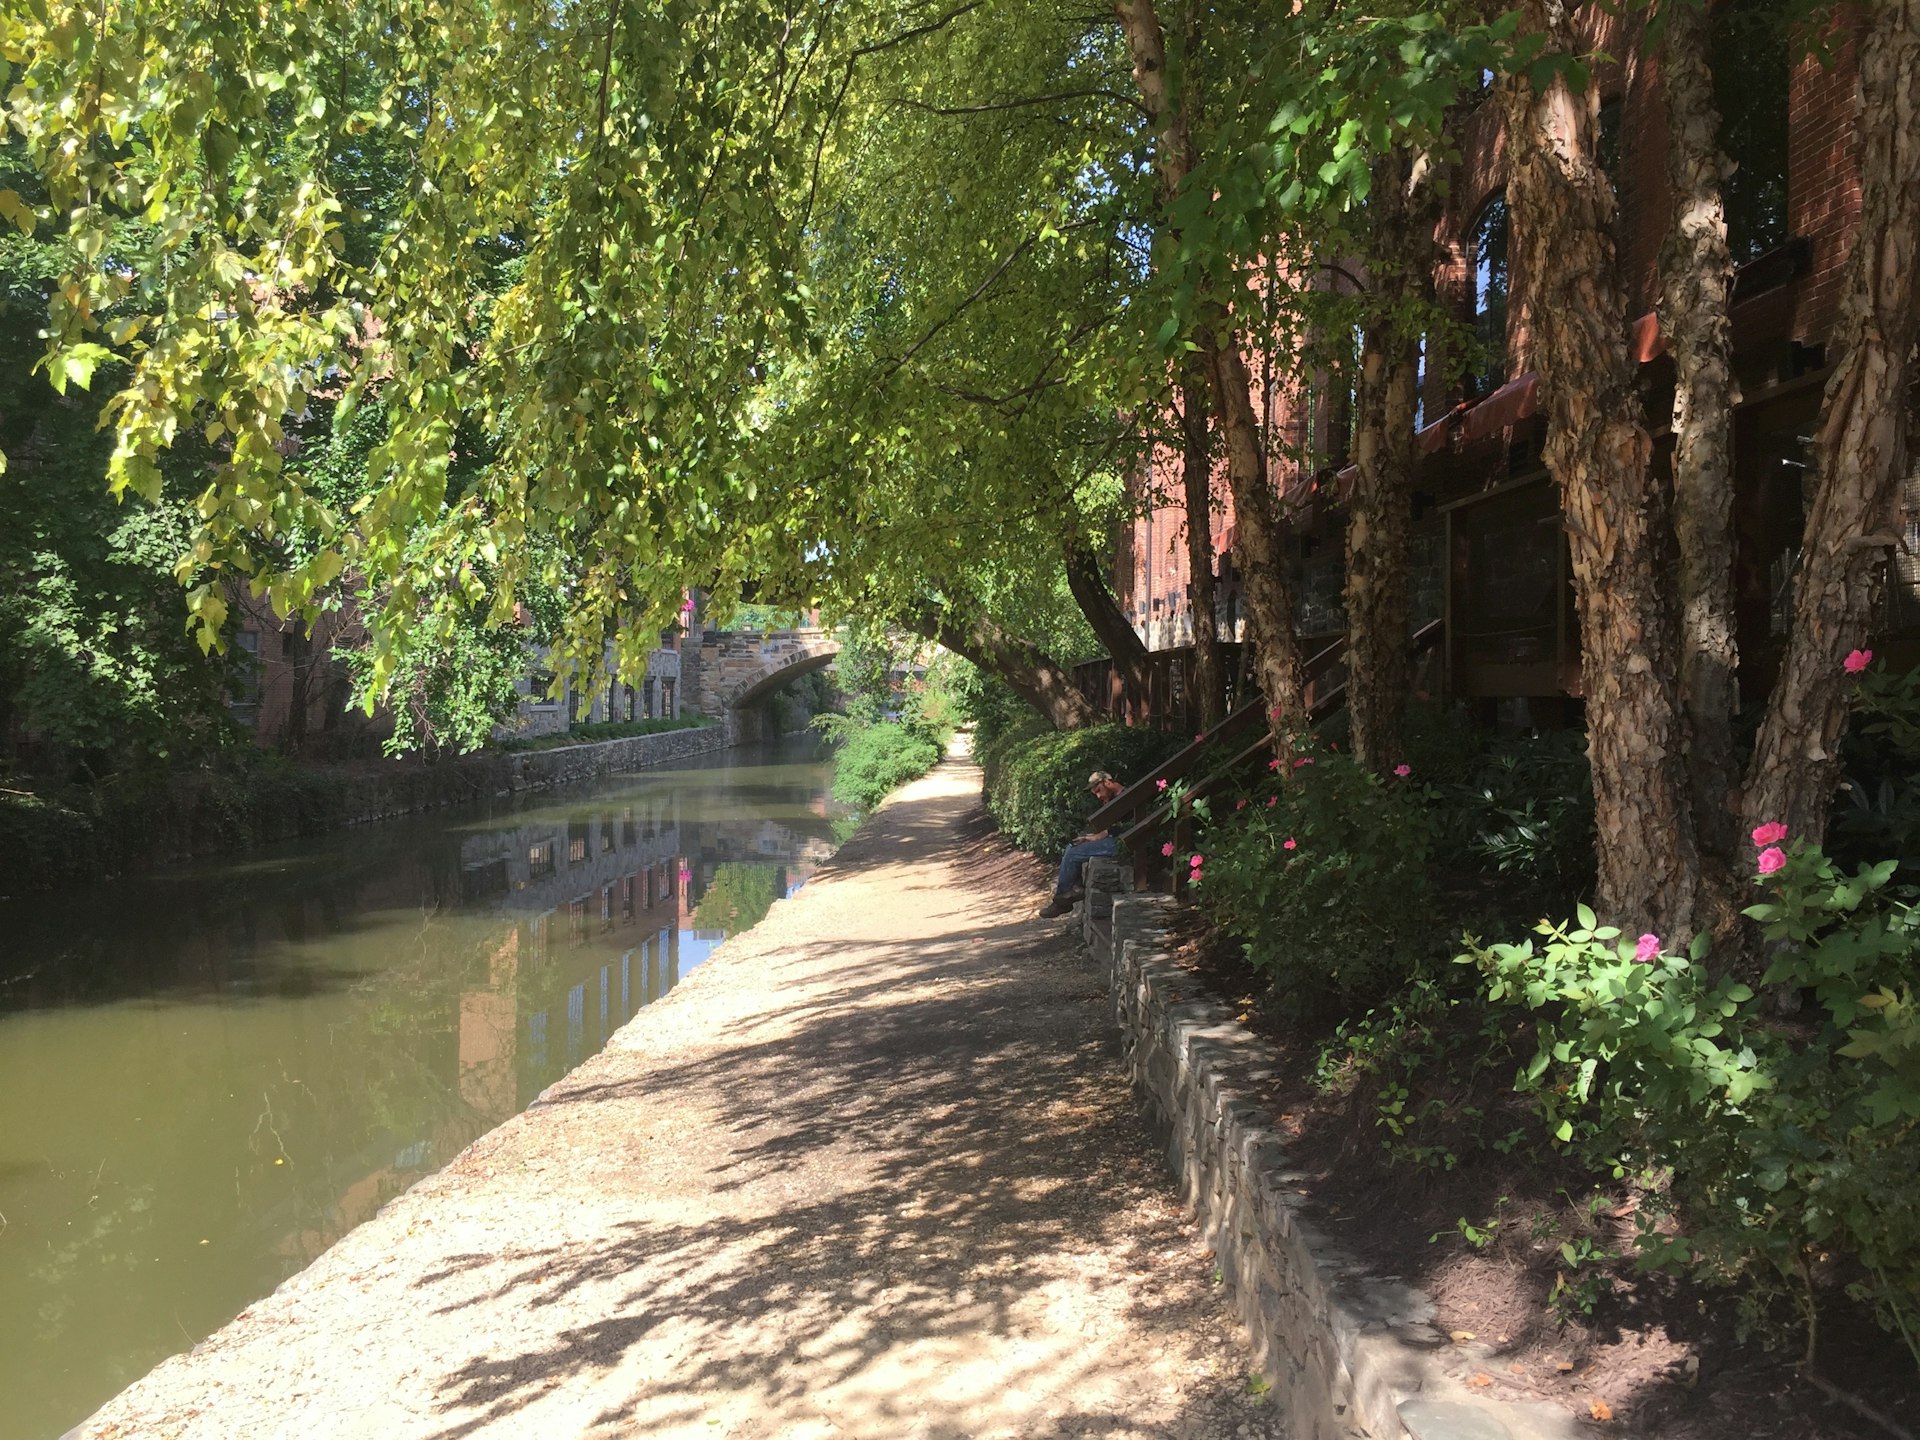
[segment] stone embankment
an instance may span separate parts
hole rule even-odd
[[[821,874],[621,1030],[606,1049],[191,1352],[166,1362],[73,1432],[90,1440],[169,1437],[871,1437],[949,1440],[1078,1435],[1114,1440],[1226,1440],[1287,1435],[1286,1416],[1253,1380],[1248,1346],[1134,1106],[1113,1042],[1106,988],[1070,928],[1032,919],[1045,890],[1039,868],[994,842],[979,816],[977,769],[951,761],[885,805]]]
[[[1496,1367],[1491,1346],[1453,1342],[1434,1323],[1435,1306],[1426,1294],[1394,1277],[1373,1274],[1307,1218],[1301,1181],[1262,1096],[1276,1063],[1270,1049],[1170,956],[1171,897],[1123,894],[1119,865],[1096,861],[1082,923],[1102,977],[1135,1093],[1227,1282],[1239,1317],[1247,1325],[1259,1369],[1292,1422],[1291,1440],[1572,1440],[1585,1433],[1566,1411],[1548,1404],[1493,1401],[1472,1387],[1473,1373]]]

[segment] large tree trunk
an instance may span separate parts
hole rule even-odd
[[[1062,539],[1063,563],[1071,594],[1100,642],[1106,647],[1132,706],[1142,715],[1150,693],[1147,648],[1120,607],[1096,555],[1087,539],[1076,530],[1070,530]]]
[[[1180,381],[1182,448],[1182,478],[1185,502],[1194,656],[1193,673],[1200,727],[1207,730],[1224,720],[1226,687],[1217,624],[1212,518],[1212,480],[1207,378],[1198,365],[1191,363],[1184,367]]]
[[[1209,377],[1227,459],[1227,472],[1235,507],[1236,553],[1253,645],[1255,675],[1279,727],[1300,728],[1306,725],[1303,676],[1293,625],[1292,597],[1282,561],[1280,516],[1269,485],[1265,453],[1252,400],[1251,379],[1229,309],[1216,297],[1202,297],[1197,303],[1191,342]],[[1155,159],[1165,202],[1177,195],[1195,163],[1194,141],[1183,105],[1169,103],[1164,35],[1152,0],[1116,0],[1114,8],[1129,44],[1137,90],[1156,131]]]
[[[1347,700],[1352,751],[1359,763],[1380,774],[1402,759],[1402,728],[1409,685],[1408,639],[1411,497],[1416,462],[1414,424],[1418,401],[1419,333],[1414,316],[1432,286],[1432,215],[1421,160],[1396,150],[1376,163],[1369,212],[1375,242],[1369,270],[1371,320],[1363,335],[1355,408],[1355,479],[1349,494],[1344,593],[1347,618]]]
[[[1920,0],[1880,0],[1860,49],[1859,136],[1862,189],[1861,216],[1833,347],[1839,354],[1814,443],[1816,486],[1800,553],[1792,627],[1783,663],[1757,738],[1743,798],[1748,823],[1784,822],[1795,837],[1821,841],[1839,771],[1838,748],[1849,715],[1845,655],[1865,645],[1889,547],[1897,543],[1900,484],[1905,469],[1917,310],[1916,276],[1920,258],[1920,60]]]
[[[1668,518],[1661,490],[1650,473],[1650,446],[1628,345],[1626,306],[1611,235],[1615,198],[1596,160],[1594,91],[1576,96],[1558,76],[1540,90],[1522,73],[1502,80],[1510,158],[1508,196],[1519,281],[1528,288],[1535,362],[1548,415],[1545,461],[1560,487],[1580,619],[1590,757],[1596,805],[1599,907],[1622,926],[1683,941],[1695,927],[1699,878],[1683,752],[1671,607],[1662,588],[1661,544]],[[1527,0],[1524,26],[1548,37],[1549,52],[1576,53],[1566,6],[1554,0]]]
[[[1098,720],[1097,711],[1069,673],[1035,644],[1008,633],[987,615],[964,617],[929,607],[908,618],[907,627],[924,638],[935,641],[1003,681],[1060,730],[1082,729]]]
[[[1727,243],[1722,181],[1732,168],[1719,144],[1708,50],[1708,17],[1701,0],[1667,0],[1661,76],[1668,126],[1667,171],[1673,199],[1672,221],[1662,257],[1659,322],[1677,371],[1673,407],[1673,521],[1678,543],[1679,675],[1687,726],[1687,758],[1695,828],[1702,856],[1731,856],[1737,830],[1737,778],[1730,725],[1737,706],[1737,660],[1733,576],[1732,415],[1740,397],[1733,370],[1729,310],[1734,269]]]

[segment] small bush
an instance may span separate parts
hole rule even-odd
[[[1404,983],[1446,943],[1434,926],[1428,865],[1435,832],[1426,790],[1410,778],[1374,776],[1343,755],[1304,749],[1277,769],[1275,780],[1230,804],[1216,798],[1198,853],[1204,857],[1203,873],[1195,876],[1198,900],[1215,924],[1242,943],[1248,963],[1271,980],[1282,1008],[1300,1016],[1356,1012]]]
[[[893,790],[929,771],[940,759],[940,749],[931,740],[905,726],[892,723],[880,723],[852,730],[844,739],[836,753],[833,792],[836,799],[864,810],[871,810]]]
[[[1912,1204],[1912,1180],[1920,1166],[1920,1033],[1912,979],[1920,942],[1920,910],[1893,884],[1891,860],[1846,874],[1818,849],[1802,844],[1779,849],[1777,835],[1756,837],[1765,900],[1745,912],[1763,925],[1772,958],[1764,983],[1813,998],[1799,1025],[1784,1027],[1748,985],[1703,971],[1704,938],[1684,957],[1668,954],[1657,936],[1626,937],[1582,907],[1575,925],[1540,924],[1541,944],[1476,946],[1460,959],[1480,969],[1489,1001],[1533,1013],[1539,1047],[1515,1085],[1533,1098],[1555,1138],[1593,1169],[1643,1186],[1638,1243],[1642,1266],[1696,1269],[1709,1278],[1740,1282],[1746,1322],[1767,1322],[1767,1299],[1790,1295],[1811,1333],[1819,1283],[1842,1278],[1920,1358],[1920,1215]]]
[[[1005,734],[981,753],[987,809],[1004,835],[1016,846],[1047,856],[1058,856],[1095,807],[1086,782],[1091,771],[1103,768],[1125,784],[1157,766],[1186,743],[1184,737],[1146,729],[1104,725],[1081,730],[1028,736],[1016,732]]]

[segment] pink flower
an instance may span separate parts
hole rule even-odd
[[[1203,861],[1203,856],[1199,853],[1194,853],[1190,858],[1190,869],[1198,871],[1202,865]]]
[[[1634,957],[1636,961],[1643,963],[1651,962],[1660,952],[1661,944],[1659,937],[1652,933],[1645,933],[1638,938]]]
[[[1293,768],[1297,770],[1302,767],[1313,764],[1314,762],[1313,757],[1298,757],[1293,762]]]
[[[1165,857],[1171,857],[1174,852],[1174,846],[1172,842],[1168,840],[1161,848],[1161,854]]]
[[[1245,808],[1247,801],[1245,798],[1241,798],[1236,803],[1235,809],[1237,811]]]
[[[1277,706],[1270,710],[1269,714],[1269,718],[1276,721],[1280,719],[1282,715],[1282,709]]]
[[[1282,762],[1278,756],[1268,762],[1268,766],[1269,770],[1278,770]]]
[[[1411,772],[1411,768],[1409,764],[1403,763],[1394,767],[1393,774],[1398,777],[1403,778],[1410,776]]]
[[[1194,740],[1196,744],[1205,742],[1206,738],[1205,733],[1199,733],[1195,735]]]
[[[1296,838],[1290,837],[1283,843],[1282,849],[1289,851],[1294,850],[1297,846]]]
[[[1858,674],[1864,671],[1870,664],[1873,658],[1873,652],[1869,649],[1855,649],[1849,653],[1843,662],[1843,668],[1849,674]]]
[[[1782,869],[1786,863],[1786,855],[1777,845],[1762,850],[1757,859],[1758,873],[1762,876],[1770,875]]]
[[[1168,788],[1169,782],[1166,778],[1161,778],[1156,781],[1156,789],[1162,793]]]
[[[1277,802],[1277,796],[1271,796],[1267,803],[1268,808],[1271,808],[1275,806]]]
[[[1771,822],[1755,828],[1751,833],[1751,838],[1754,845],[1762,848],[1775,845],[1787,838],[1789,831],[1783,823]]]

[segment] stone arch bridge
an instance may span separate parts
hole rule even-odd
[[[681,653],[681,707],[724,722],[731,738],[744,742],[761,738],[763,716],[756,703],[802,675],[825,667],[840,653],[841,641],[835,633],[821,628],[768,631],[740,631],[709,634],[697,648],[688,643]]]

